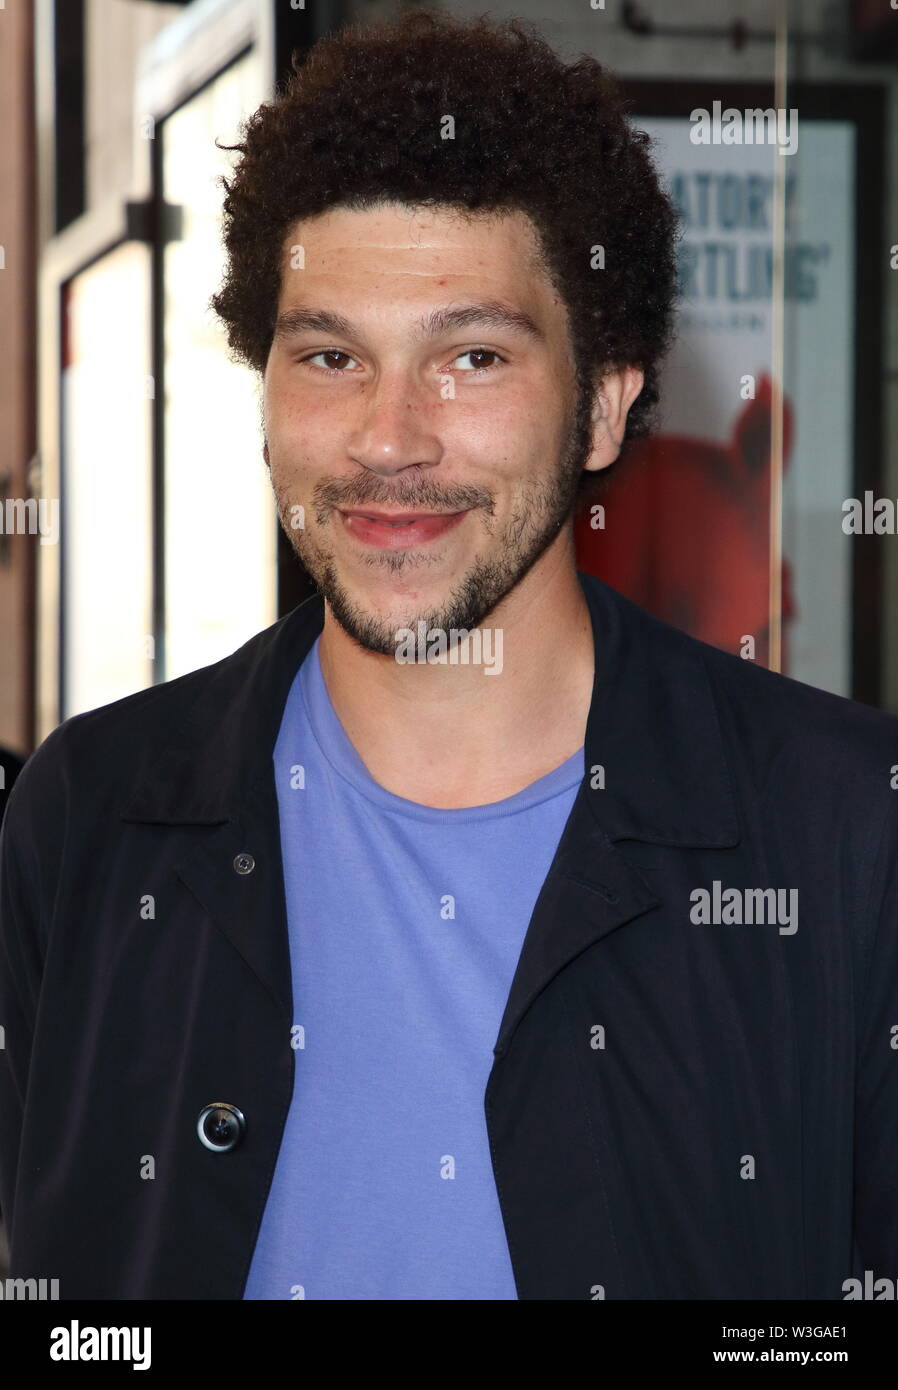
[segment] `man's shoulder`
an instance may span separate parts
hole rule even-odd
[[[613,601],[634,645],[646,644],[652,659],[642,666],[664,690],[659,708],[678,708],[684,725],[698,735],[707,731],[696,729],[694,709],[712,710],[730,767],[739,766],[757,790],[794,789],[797,795],[807,795],[811,787],[836,797],[841,793],[857,807],[860,798],[877,803],[868,807],[872,815],[885,810],[895,793],[893,768],[898,768],[898,717],[854,699],[819,688],[707,643],[660,619],[616,592]],[[712,692],[711,707],[696,699],[699,684]]]
[[[849,697],[825,690],[708,643],[655,616],[617,591],[611,591],[624,621],[632,629],[640,627],[643,639],[655,646],[659,666],[664,667],[669,656],[680,655],[690,664],[701,663],[721,701],[753,716],[755,721],[769,721],[771,727],[799,730],[808,724],[822,733],[852,731],[875,738],[898,736],[898,717]]]
[[[226,657],[178,677],[147,687],[80,713],[67,717],[41,743],[26,764],[26,769],[37,761],[57,761],[63,756],[91,757],[137,747],[138,740],[161,738],[176,728],[179,720],[185,718],[197,700],[232,670],[245,647]],[[247,645],[256,644],[264,634],[258,634]]]
[[[236,693],[243,689],[290,614],[254,635],[233,652],[208,665],[66,718],[45,737],[26,761],[10,795],[6,815],[16,822],[27,804],[60,806],[82,798],[89,789],[94,796],[125,791],[165,752],[171,740],[180,733],[200,702],[207,701],[210,709],[225,712]]]
[[[844,695],[829,691],[689,637],[688,641],[699,651],[713,686],[734,714],[768,730],[773,737],[810,737],[843,740],[847,737],[874,748],[892,742],[898,756],[898,716]]]
[[[799,781],[805,788],[815,782],[850,796],[854,793],[870,794],[883,810],[894,795],[894,771],[898,766],[898,717],[849,697],[822,689],[701,641],[663,623],[668,640],[699,661],[706,672],[727,752],[752,768],[759,781],[782,784],[800,773]]]

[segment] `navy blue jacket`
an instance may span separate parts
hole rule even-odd
[[[520,1299],[843,1299],[848,1278],[898,1276],[898,719],[780,676],[690,638],[647,614],[596,579],[580,573],[595,629],[596,677],[586,734],[586,774],[530,921],[498,1034],[484,1102],[495,1179]],[[219,663],[63,722],[30,758],[10,797],[0,845],[0,1199],[8,1223],[13,1276],[58,1278],[65,1298],[241,1299],[293,1090],[292,991],[272,752],[288,688],[324,619],[318,594]]]

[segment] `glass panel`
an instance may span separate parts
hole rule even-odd
[[[858,537],[848,533],[847,500],[866,496],[860,477],[876,471],[875,442],[866,459],[855,430],[855,363],[864,341],[863,314],[873,336],[876,310],[858,277],[856,216],[866,196],[858,164],[864,153],[864,103],[824,86],[801,87],[785,78],[787,36],[781,32],[766,80],[690,81],[682,90],[673,80],[636,81],[631,119],[652,136],[654,157],[680,215],[682,238],[678,250],[681,289],[676,340],[662,372],[662,411],[657,433],[632,445],[621,468],[611,473],[594,509],[577,518],[577,562],[665,620],[718,647],[835,693],[875,699],[875,652],[869,653],[869,671],[858,670],[858,623],[863,619],[875,636],[877,617],[865,615],[863,606],[878,608],[875,575],[858,587]]]
[[[143,245],[127,242],[71,280],[66,291],[66,360],[63,367],[62,563],[64,718],[109,702],[152,684],[151,380],[149,374],[148,337],[149,253]]]
[[[231,169],[234,157],[214,143],[235,143],[240,119],[255,109],[263,98],[259,61],[253,52],[239,60],[164,122],[161,129],[165,202],[180,208],[181,237],[166,244],[164,263],[165,307],[165,679],[170,679],[222,658],[276,618],[276,512],[261,449],[259,386],[253,372],[228,360],[224,334],[207,302],[219,285],[223,263],[220,220],[222,190],[215,180]]]
[[[682,234],[678,255],[681,291],[676,338],[662,373],[662,420],[657,433],[634,443],[599,501],[606,514],[581,517],[577,529],[579,563],[664,620],[717,647],[767,665],[771,660],[770,525],[774,362],[774,187],[778,152],[771,144],[697,143],[689,116],[648,117],[636,112],[632,122],[652,136],[654,159],[678,212]]]
[[[785,305],[784,395],[795,424],[791,455],[784,458],[783,501],[783,554],[791,584],[784,626],[784,670],[802,681],[844,695],[851,696],[852,538],[842,530],[843,502],[854,494],[855,226],[855,127],[850,121],[804,120],[798,150],[790,162],[795,194],[786,201],[786,256],[793,273],[787,279]]]

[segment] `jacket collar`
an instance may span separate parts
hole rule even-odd
[[[706,667],[706,646],[653,617],[593,576],[577,571],[590,611],[596,646],[596,671],[585,739],[586,786],[599,788],[604,769],[604,787],[585,798],[608,840],[631,839],[674,846],[729,847],[739,842],[738,826],[716,707]],[[168,824],[215,825],[240,821],[243,808],[272,774],[272,756],[287,695],[296,672],[323,627],[324,609],[322,595],[316,593],[223,661],[162,688],[173,694],[174,683],[196,695],[184,705],[181,721],[167,747],[157,753],[120,813],[124,820]]]

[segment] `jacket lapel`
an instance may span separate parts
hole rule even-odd
[[[586,773],[529,923],[494,1049],[497,1058],[504,1056],[519,1022],[536,996],[565,965],[590,946],[662,902],[614,844],[625,839],[685,847],[732,847],[740,840],[719,723],[700,644],[657,620],[594,577],[578,573],[590,611],[596,652],[595,677],[585,737]]]
[[[323,599],[315,594],[281,620],[253,638],[231,656],[204,671],[183,678],[184,701],[173,738],[120,812],[122,820],[182,828],[183,847],[175,850],[175,873],[263,984],[288,1021],[292,1019],[293,1007],[288,931],[276,790],[272,757],[286,698],[295,673],[323,626]]]
[[[580,788],[551,867],[538,898],[525,937],[494,1050],[497,1059],[505,1054],[515,1029],[535,997],[569,961],[609,933],[658,904],[660,900],[651,892],[641,876],[617,853],[593,816],[585,783]]]
[[[214,827],[201,839],[186,846],[175,867],[176,874],[261,981],[289,1025],[294,1013],[288,931],[274,776],[269,772],[254,788],[242,819]],[[249,874],[237,872],[235,862],[245,862],[246,855],[252,857],[253,867]]]

